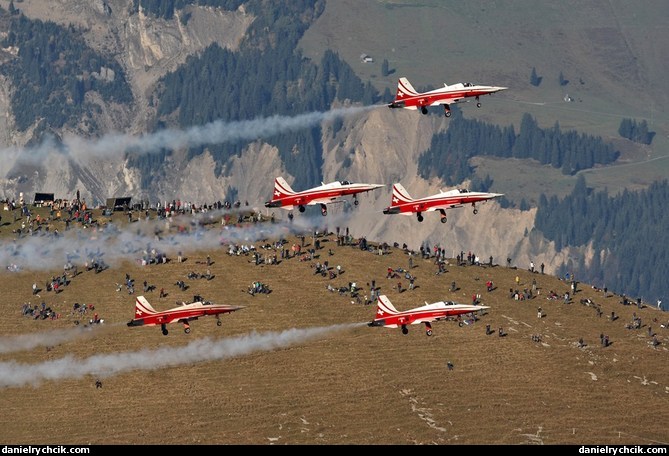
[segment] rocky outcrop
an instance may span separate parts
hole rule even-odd
[[[436,214],[426,214],[425,222],[419,223],[414,216],[385,216],[381,210],[389,204],[392,184],[398,181],[418,197],[439,191],[439,183],[425,180],[418,176],[417,159],[429,146],[433,134],[448,127],[448,120],[438,116],[420,116],[413,112],[391,112],[382,106],[343,120],[343,127],[335,135],[327,124],[323,134],[324,162],[323,175],[325,181],[340,179],[386,184],[385,188],[361,196],[359,206],[345,203],[330,208],[326,220],[316,213],[309,222],[350,228],[352,233],[372,240],[405,243],[417,250],[423,242],[441,246],[454,256],[465,247],[486,261],[492,255],[495,263],[502,264],[509,255],[519,267],[543,262],[548,266],[564,259],[565,254],[556,254],[551,244],[532,234],[534,211],[502,210],[496,202],[483,203],[477,216],[468,207],[448,211],[448,223],[442,224]],[[54,0],[47,9],[44,2],[26,1],[19,6],[30,17],[81,26],[89,46],[118,56],[133,90],[134,106],[108,106],[94,94],[88,94],[89,100],[100,108],[95,119],[103,130],[140,135],[155,116],[151,96],[157,80],[212,43],[236,49],[254,18],[242,9],[232,12],[214,8],[189,6],[170,20],[150,18],[141,13],[130,15],[129,2],[124,0]],[[13,198],[20,192],[30,195],[37,191],[53,192],[59,197],[71,199],[78,189],[90,203],[101,203],[108,197],[129,195],[154,202],[178,198],[200,204],[225,199],[229,188],[235,188],[240,198],[269,215],[263,204],[271,195],[274,176],[283,175],[291,184],[293,179],[284,168],[276,149],[259,140],[249,146],[240,157],[233,157],[221,176],[214,174],[215,164],[207,152],[189,160],[183,152],[174,152],[160,169],[160,177],[150,191],[141,190],[142,177],[135,168],[128,167],[122,153],[97,158],[81,150],[77,155],[65,156],[55,152],[46,153],[40,160],[22,160],[19,154],[6,153],[0,170],[5,178],[0,182],[4,197]],[[0,92],[0,141],[4,148],[15,147],[19,150],[32,138],[31,131],[19,134],[14,130],[9,100],[12,88],[2,82]],[[274,214],[279,218],[287,216],[285,211],[277,209]],[[108,72],[100,72],[99,77],[115,77]]]

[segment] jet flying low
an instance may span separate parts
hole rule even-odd
[[[192,303],[188,303],[163,311],[157,311],[152,307],[144,296],[137,296],[135,306],[135,318],[128,322],[127,326],[131,327],[144,326],[153,326],[160,325],[163,335],[168,335],[168,330],[166,325],[175,322],[183,323],[185,333],[189,334],[191,330],[189,322],[203,316],[212,315],[216,317],[218,326],[222,325],[220,318],[220,314],[230,313],[244,308],[244,306],[233,306],[229,305],[213,304],[208,301],[198,300]]]
[[[398,311],[393,305],[386,295],[379,295],[377,302],[377,310],[374,320],[368,323],[368,326],[373,327],[380,326],[390,328],[396,328],[401,327],[403,334],[408,334],[408,325],[421,324],[425,324],[427,337],[432,335],[432,327],[431,322],[444,320],[449,317],[481,311],[489,308],[489,306],[460,304],[450,301],[440,301],[432,303],[426,302],[424,306],[418,307],[404,311]]]
[[[480,96],[490,94],[509,89],[506,87],[482,85],[471,83],[458,83],[450,85],[444,83],[444,87],[425,92],[417,92],[406,77],[401,77],[398,81],[396,96],[394,100],[388,104],[388,108],[401,108],[413,110],[420,110],[423,115],[428,113],[427,107],[434,106],[443,105],[445,117],[450,117],[451,113],[450,104],[466,102],[471,98],[475,98],[477,107],[481,108]]]
[[[426,212],[438,211],[441,215],[441,223],[447,223],[446,209],[462,207],[467,204],[471,204],[473,208],[473,213],[478,214],[476,203],[485,201],[503,196],[503,194],[483,192],[475,192],[460,188],[440,192],[436,194],[421,198],[413,198],[401,184],[395,183],[393,186],[391,205],[384,209],[383,213],[387,215],[399,214],[404,215],[410,215],[415,213],[419,222],[424,221],[423,213]]]
[[[300,212],[304,212],[307,205],[320,205],[322,215],[327,216],[327,205],[333,203],[340,202],[342,196],[352,195],[355,205],[359,204],[357,197],[358,194],[371,191],[385,186],[381,184],[354,183],[346,180],[327,183],[322,183],[322,185],[302,191],[294,191],[282,176],[275,179],[275,185],[272,200],[265,202],[265,207],[270,208],[276,207],[290,210],[297,206]]]

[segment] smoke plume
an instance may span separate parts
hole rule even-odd
[[[103,328],[110,328],[107,326],[96,325],[94,326],[85,325],[87,326],[80,326],[64,329],[60,329],[44,332],[0,337],[0,354],[29,350],[42,346],[54,346],[64,342],[78,338],[100,334]]]
[[[290,132],[313,127],[322,122],[357,114],[380,107],[380,105],[338,108],[323,112],[318,111],[291,116],[278,115],[257,119],[225,122],[220,120],[182,130],[174,129],[167,129],[138,136],[119,132],[108,133],[97,139],[89,139],[71,135],[64,136],[60,144],[51,138],[44,141],[38,146],[27,149],[11,147],[0,150],[0,173],[6,175],[16,162],[40,166],[52,153],[80,163],[85,163],[92,158],[101,159],[124,156],[128,152],[139,155],[154,153],[164,150],[171,150],[240,141],[250,141],[273,136],[281,133]]]
[[[13,361],[0,363],[0,387],[20,387],[26,385],[38,385],[44,381],[81,378],[87,375],[93,375],[101,377],[110,376],[134,370],[153,370],[198,362],[228,359],[234,357],[247,355],[254,352],[276,350],[323,337],[334,332],[341,331],[363,325],[365,323],[352,323],[318,327],[285,330],[280,332],[251,333],[234,337],[222,339],[205,338],[196,340],[182,347],[163,347],[155,349],[131,352],[96,355],[83,359],[78,359],[73,356],[69,356],[36,364],[26,364]]]

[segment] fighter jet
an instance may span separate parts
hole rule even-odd
[[[220,318],[220,314],[232,312],[243,308],[243,306],[236,306],[213,304],[207,301],[199,300],[191,303],[187,303],[164,311],[156,311],[149,303],[144,296],[137,296],[135,308],[135,318],[127,323],[128,327],[143,326],[153,326],[160,325],[163,335],[167,335],[168,331],[165,325],[175,322],[179,322],[183,324],[185,333],[188,334],[191,332],[189,322],[197,319],[202,316],[212,315],[216,316],[218,326],[222,325]]]
[[[439,211],[441,215],[441,223],[447,223],[446,209],[462,207],[466,204],[472,204],[474,214],[478,213],[476,206],[476,202],[484,202],[490,199],[501,197],[504,194],[481,192],[475,192],[459,188],[446,191],[442,191],[433,195],[416,199],[412,198],[406,190],[401,184],[397,183],[393,185],[391,205],[383,210],[383,214],[390,215],[395,214],[410,215],[416,212],[418,221],[422,222],[424,218],[422,212]]]
[[[333,203],[339,201],[342,196],[353,195],[354,204],[358,206],[357,194],[370,191],[385,186],[381,184],[375,184],[353,183],[347,180],[341,181],[336,181],[306,190],[297,192],[293,190],[283,177],[277,177],[275,180],[275,186],[272,200],[265,203],[265,207],[271,208],[278,207],[290,210],[296,205],[300,212],[305,212],[305,205],[313,205],[320,204],[322,216],[327,216],[327,204]]]
[[[377,310],[375,319],[367,324],[371,327],[380,326],[391,328],[401,327],[403,334],[408,334],[408,330],[407,325],[424,323],[426,328],[426,335],[431,337],[432,333],[431,322],[436,321],[443,320],[449,317],[464,314],[481,311],[489,308],[489,306],[457,304],[451,301],[442,301],[436,302],[412,309],[400,312],[394,307],[386,295],[379,295],[377,302]]]
[[[467,98],[475,98],[477,107],[480,108],[481,104],[478,98],[482,95],[492,94],[504,90],[508,87],[490,86],[481,85],[470,83],[458,83],[450,85],[444,84],[444,87],[422,93],[415,90],[407,78],[403,77],[398,80],[397,92],[395,100],[387,105],[390,108],[402,108],[414,110],[420,109],[423,115],[428,113],[427,106],[434,106],[443,105],[445,116],[451,117],[450,104],[457,103],[468,102]]]

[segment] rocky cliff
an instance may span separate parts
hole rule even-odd
[[[336,205],[325,220],[316,211],[303,217],[312,224],[348,227],[355,236],[365,235],[370,239],[404,243],[416,249],[424,242],[441,245],[454,255],[461,250],[474,252],[486,261],[492,255],[495,263],[504,264],[508,255],[519,267],[527,267],[530,261],[547,263],[547,271],[567,257],[568,253],[555,254],[553,247],[532,232],[534,211],[502,210],[496,202],[485,203],[477,216],[468,207],[449,211],[447,224],[441,224],[436,214],[428,214],[422,224],[415,217],[385,216],[381,211],[389,203],[392,182],[400,182],[417,196],[424,196],[439,190],[439,183],[426,181],[417,175],[417,157],[428,147],[433,134],[447,126],[446,120],[436,116],[419,116],[412,112],[392,112],[382,107],[344,119],[344,126],[334,136],[326,124],[323,130],[324,160],[323,176],[325,180],[343,179],[386,184],[385,188],[362,197],[360,206]],[[213,42],[231,49],[236,48],[254,18],[241,8],[233,13],[207,7],[189,7],[170,20],[150,18],[141,13],[131,15],[128,0],[55,0],[48,3],[36,0],[26,0],[16,4],[27,17],[81,26],[88,45],[116,56],[127,74],[135,100],[133,106],[119,106],[92,99],[100,108],[95,120],[107,132],[140,135],[154,119],[154,88],[158,79]],[[12,90],[4,80],[0,87],[0,112],[6,113],[0,120],[0,140],[6,151],[2,166],[2,195],[7,198],[17,198],[20,191],[28,198],[36,191],[54,192],[57,198],[71,198],[78,189],[88,201],[99,202],[110,196],[137,196],[141,178],[136,169],[128,166],[120,151],[102,156],[86,152],[91,143],[85,143],[75,155],[64,156],[57,152],[47,151],[37,160],[26,161],[21,158],[21,150],[32,140],[32,130],[19,134],[13,127],[9,96]],[[223,175],[215,176],[213,159],[207,152],[191,160],[177,152],[169,158],[161,171],[163,177],[147,196],[154,202],[177,198],[198,203],[208,203],[225,199],[228,187],[236,188],[241,199],[266,212],[262,204],[271,194],[274,175],[283,175],[292,184],[292,176],[284,169],[276,149],[259,140],[251,145],[239,158],[233,158]],[[62,138],[78,136],[74,131],[54,132]],[[189,21],[182,21],[179,14],[189,14]],[[278,217],[286,216],[284,211],[275,210]],[[108,144],[114,137],[104,137]]]

